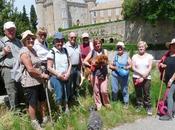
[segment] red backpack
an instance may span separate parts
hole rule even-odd
[[[158,105],[157,103],[158,107],[158,113],[156,113],[160,116],[166,115],[168,111],[167,104],[167,99],[168,93],[170,89],[171,88],[167,88],[162,99],[158,101]]]

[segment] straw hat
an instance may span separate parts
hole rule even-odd
[[[35,38],[37,37],[29,30],[27,30],[21,34],[22,37],[21,42],[25,43],[23,42],[26,40],[27,36],[31,36]]]

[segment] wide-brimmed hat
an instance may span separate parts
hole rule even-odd
[[[118,46],[123,46],[121,47],[125,48],[125,44],[123,42],[119,42],[115,45]]]
[[[27,36],[31,36],[35,38],[37,37],[29,30],[27,30],[21,34],[22,37],[21,42],[24,42],[26,40]]]
[[[171,44],[175,44],[175,38],[174,38],[170,41],[172,42],[168,42],[167,41],[166,46],[168,49]]]
[[[5,30],[8,29],[12,28],[16,28],[15,23],[11,21],[7,21],[9,22],[4,23],[3,29]]]

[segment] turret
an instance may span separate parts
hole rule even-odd
[[[68,13],[67,0],[53,0],[53,7],[54,11],[53,9],[54,14],[54,18],[55,30],[58,30],[58,28],[67,28],[69,27],[68,22]]]
[[[47,0],[35,0],[36,4],[36,10],[38,21],[37,20],[38,24],[37,26],[39,27],[43,27],[45,25],[44,20],[45,22],[44,17],[44,6],[43,8],[44,2]]]

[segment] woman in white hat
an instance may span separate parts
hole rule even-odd
[[[168,88],[170,88],[169,92],[168,93],[168,101],[167,99],[168,110],[167,115],[165,115],[159,118],[161,120],[172,120],[173,114],[175,112],[174,103],[175,86],[175,66],[174,68],[175,62],[175,39],[172,39],[172,41],[167,43],[166,44],[167,48],[169,48],[169,56],[167,56],[163,62],[161,64],[162,67],[164,68],[165,72],[164,80]]]
[[[150,74],[152,67],[152,63],[153,57],[152,55],[147,53],[146,50],[146,49],[148,46],[146,42],[144,41],[139,41],[137,45],[138,49],[138,53],[134,55],[133,54],[132,60],[133,78],[136,93],[136,97],[137,111],[141,111],[140,110],[143,105],[146,107],[148,116],[149,115],[152,115],[151,100],[150,94],[151,80],[151,74]]]
[[[119,88],[119,84],[120,84],[122,92],[124,103],[124,108],[127,108],[128,106],[129,101],[128,86],[129,70],[131,67],[131,60],[128,54],[125,50],[125,46],[123,42],[118,42],[116,45],[116,49],[117,49],[114,55],[114,59],[112,65],[111,63],[110,68],[112,71],[111,77],[112,87],[112,100],[115,101],[117,100],[117,96]]]
[[[45,103],[46,97],[45,92],[43,87],[42,82],[43,81],[49,78],[49,77],[47,74],[43,73],[41,69],[40,70],[41,62],[41,61],[36,54],[35,50],[33,49],[34,41],[36,37],[29,29],[21,34],[22,36],[21,42],[24,44],[24,47],[20,50],[19,55],[19,60],[24,69],[21,80],[21,83],[24,89],[24,93],[28,107],[28,111],[31,121],[31,123],[34,129],[41,129],[40,125],[37,120],[36,115],[36,113],[37,103],[40,102],[40,110],[42,118],[44,123],[47,121],[46,112],[46,101]]]

